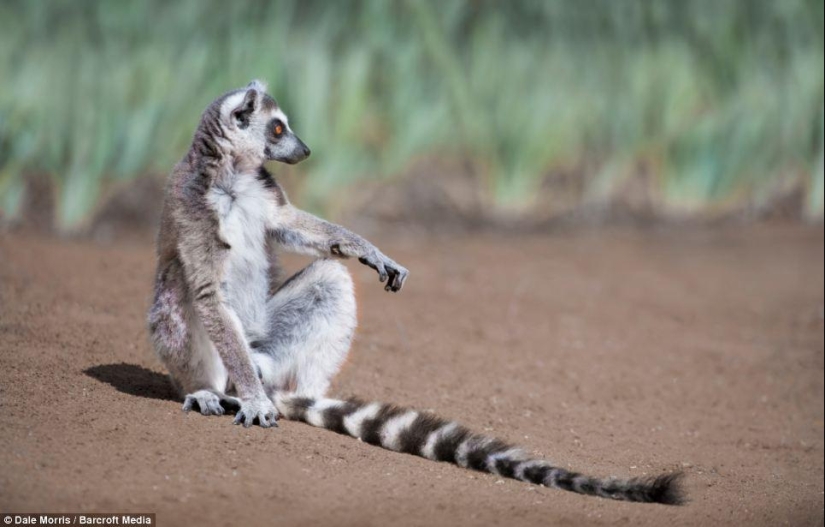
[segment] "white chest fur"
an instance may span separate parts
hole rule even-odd
[[[267,333],[266,304],[268,292],[268,279],[269,261],[266,249],[266,235],[268,218],[272,217],[272,208],[276,206],[261,182],[252,174],[236,174],[226,178],[211,188],[208,197],[219,218],[221,239],[230,245],[224,267],[221,285],[224,302],[239,318],[247,338],[253,340],[263,337]]]

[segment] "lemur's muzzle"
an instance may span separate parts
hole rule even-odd
[[[290,151],[283,161],[289,164],[295,164],[304,160],[309,156],[311,152],[309,148],[298,136],[293,133],[290,133],[291,137],[289,143]]]
[[[306,159],[311,153],[309,147],[296,135],[290,131],[288,136],[282,138],[276,146],[267,148],[267,155],[269,159],[282,162],[289,164],[296,164]]]
[[[310,156],[311,152],[310,148],[299,138],[295,136],[296,142],[297,140],[298,145],[297,149],[301,150],[300,151],[300,160],[304,160]]]

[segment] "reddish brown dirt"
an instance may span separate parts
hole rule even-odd
[[[278,430],[233,427],[230,418],[183,415],[148,344],[143,321],[151,287],[154,254],[150,242],[122,241],[107,247],[16,234],[0,236],[0,511],[157,512],[160,525],[450,525],[823,525],[823,232],[821,228],[761,227],[700,231],[615,232],[575,231],[544,237],[477,236],[447,243],[385,237],[381,247],[413,271],[409,286],[398,296],[384,293],[370,270],[350,263],[359,291],[361,328],[349,362],[333,391],[430,409],[522,445],[565,466],[601,475],[633,476],[683,468],[691,503],[681,508],[613,502],[524,484],[386,451],[305,424],[284,422]]]

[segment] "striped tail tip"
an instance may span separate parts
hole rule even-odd
[[[688,502],[683,487],[684,473],[679,472],[657,476],[646,481],[647,492],[646,493],[649,502],[677,506],[684,505]]]
[[[366,403],[356,400],[315,399],[286,394],[276,394],[275,406],[286,419],[295,420],[357,438],[365,442],[391,450],[420,456],[431,460],[449,462],[465,468],[491,473],[504,477],[572,492],[616,500],[673,505],[682,505],[686,502],[682,488],[683,474],[679,472],[648,478],[622,479],[593,477],[575,473],[542,460],[532,459],[525,451],[497,439],[474,433],[459,424],[430,414],[381,403]]]

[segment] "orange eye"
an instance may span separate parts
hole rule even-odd
[[[274,131],[276,135],[281,135],[283,131],[283,129],[282,125],[278,124],[277,126],[276,124]]]

